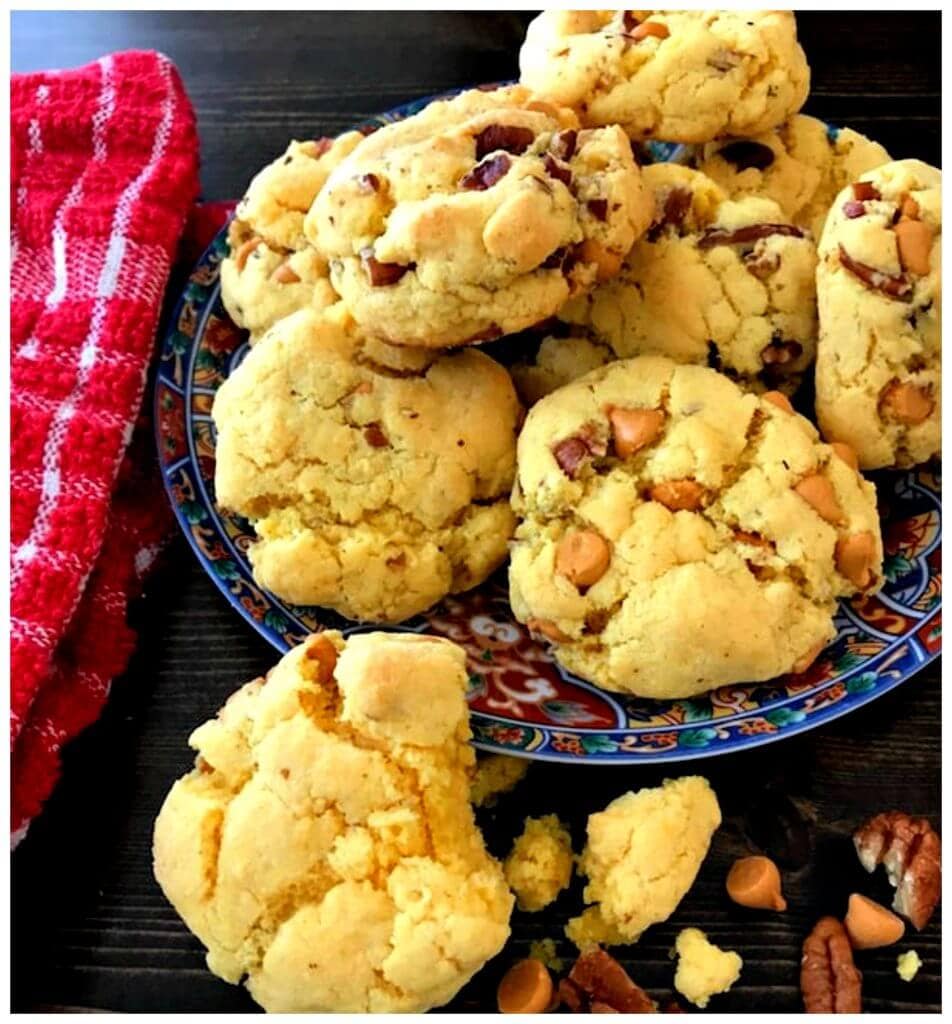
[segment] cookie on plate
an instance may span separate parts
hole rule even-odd
[[[816,347],[815,246],[802,230],[791,224],[773,201],[753,197],[732,201],[702,173],[670,163],[647,166],[643,175],[655,198],[655,222],[630,251],[618,275],[586,295],[570,301],[558,314],[571,330],[587,332],[622,358],[651,353],[666,355],[678,361],[710,365],[753,390],[779,389],[792,394],[804,370],[812,364]]]
[[[530,24],[520,55],[521,81],[532,89],[578,111],[583,125],[620,124],[633,140],[658,139],[675,142],[705,142],[723,135],[759,134],[783,122],[802,107],[809,89],[809,67],[797,41],[795,17],[790,11],[581,11],[547,10]]]
[[[825,438],[852,445],[864,469],[919,464],[940,453],[941,339],[941,171],[917,160],[894,161],[866,174],[836,197],[820,244],[817,280],[820,334],[816,372],[816,412]]]
[[[338,300],[329,282],[327,262],[309,245],[303,231],[304,217],[332,169],[364,138],[360,132],[352,131],[335,138],[290,142],[286,152],[258,173],[252,180],[236,211],[228,230],[229,254],[222,263],[220,273],[223,304],[234,322],[250,332],[252,343],[280,318],[308,304],[320,309]]]
[[[513,504],[520,518],[510,560],[510,598],[515,617],[552,643],[555,657],[565,668],[602,687],[650,698],[684,698],[724,684],[764,680],[806,668],[835,633],[832,619],[838,598],[876,590],[882,581],[882,547],[874,488],[850,465],[851,452],[821,444],[815,428],[776,391],[763,396],[746,393],[717,371],[646,355],[604,366],[540,400],[530,411],[519,439]]]
[[[340,304],[321,313],[303,309],[276,323],[217,393],[213,413],[218,433],[215,484],[218,504],[252,520],[258,539],[249,552],[257,582],[292,603],[324,606],[361,621],[398,622],[426,609],[448,593],[469,589],[483,580],[504,560],[514,521],[508,498],[514,471],[515,438],[520,410],[509,375],[500,365],[475,349],[451,355],[391,347],[363,340]]]
[[[580,132],[573,112],[535,101],[526,88],[515,86],[491,91],[472,90],[447,101],[433,102],[417,115],[387,126],[365,139],[331,175],[305,220],[305,233],[330,262],[332,282],[364,332],[393,344],[446,347],[477,343],[526,328],[554,314],[567,298],[617,271],[622,257],[650,220],[651,204],[624,133],[616,127]]]
[[[465,696],[467,680],[465,651],[445,639],[411,634],[368,633],[344,639],[339,632],[313,635],[285,656],[266,677],[243,686],[188,740],[197,753],[195,768],[175,783],[164,802],[154,828],[154,870],[158,882],[191,931],[206,945],[208,969],[234,985],[244,979],[253,998],[270,1012],[420,1012],[446,1003],[506,943],[513,900],[499,864],[487,854],[468,800],[468,776],[474,761]]]
[[[695,165],[713,180],[733,199],[750,195],[766,197],[778,203],[786,217],[799,226],[810,231],[815,241],[819,242],[828,210],[839,192],[862,174],[889,161],[891,157],[881,145],[848,128],[837,129],[807,115],[797,115],[775,130],[752,138],[737,138],[717,140],[701,147]]]

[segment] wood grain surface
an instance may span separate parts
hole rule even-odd
[[[235,687],[269,667],[274,654],[227,606],[179,539],[133,614],[142,641],[126,676],[116,684],[104,718],[67,750],[65,777],[44,814],[13,857],[12,994],[14,1010],[163,1012],[255,1010],[247,994],[207,973],[201,946],[185,929],[152,880],[150,850],[152,821],[171,782],[192,765],[186,737]],[[668,955],[679,928],[695,924],[745,959],[742,978],[730,993],[711,1002],[711,1010],[758,1013],[801,1010],[798,976],[801,941],[821,913],[843,914],[848,894],[856,889],[888,903],[885,878],[865,876],[852,851],[849,832],[868,815],[891,807],[925,815],[940,828],[940,675],[938,661],[913,680],[863,709],[811,733],[753,751],[691,763],[690,769],[711,778],[726,817],[695,886],[669,921],[650,930],[637,945],[616,950],[635,978],[658,998],[672,994],[673,965]],[[514,75],[526,13],[14,13],[11,23],[14,71],[79,64],[116,48],[157,47],[176,60],[199,115],[205,197],[237,197],[251,174],[283,148],[289,138],[332,133],[370,114],[420,95]],[[875,136],[896,156],[940,162],[940,23],[938,13],[801,13],[800,35],[813,69],[813,90],[806,111]],[[655,783],[676,770],[535,765],[518,790],[481,818],[494,853],[504,854],[524,815],[556,811],[569,823],[580,846],[586,816],[626,789]],[[921,933],[908,935],[899,947],[859,954],[866,1011],[936,1012],[940,1004],[940,916]],[[493,1010],[497,977],[536,937],[554,937],[566,959],[572,956],[561,926],[581,905],[579,882],[546,913],[514,915],[512,942],[448,1007],[464,1012]],[[782,916],[745,911],[727,902],[722,883],[732,858],[760,847],[782,861],[789,911]],[[896,953],[915,947],[925,963],[914,983],[903,983],[895,973]]]

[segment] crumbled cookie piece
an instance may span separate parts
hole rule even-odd
[[[529,956],[539,961],[552,971],[560,973],[565,963],[558,955],[556,940],[550,938],[537,939],[530,942]]]
[[[588,842],[579,861],[579,871],[590,879],[583,895],[590,906],[581,916],[571,919],[566,929],[567,937],[583,951],[599,944],[634,943],[649,925],[668,919],[691,886],[710,845],[710,841],[721,820],[717,799],[707,780],[699,776],[688,776],[675,780],[666,780],[662,786],[624,794],[588,819]]]
[[[834,202],[820,243],[817,288],[820,330],[816,370],[816,412],[825,439],[850,444],[862,468],[909,467],[940,454],[941,342],[941,171],[917,160],[903,160],[882,165],[842,191]]]
[[[513,86],[490,91],[472,90],[450,100],[433,102],[418,114],[382,128],[363,141],[331,175],[306,217],[305,232],[330,263],[331,280],[366,333],[393,344],[444,348],[478,343],[531,327],[554,314],[568,298],[616,272],[624,255],[651,219],[651,202],[625,136],[618,126],[580,131],[572,111],[536,101],[528,88]]]
[[[543,909],[554,901],[571,880],[574,860],[570,835],[555,814],[536,818],[526,818],[523,832],[516,840],[512,850],[504,863],[505,878],[516,896],[519,909],[534,912]]]
[[[542,341],[536,353],[531,359],[513,364],[509,369],[521,401],[527,408],[546,395],[614,359],[615,355],[609,345],[581,336],[557,337],[548,335]]]
[[[797,41],[795,17],[790,11],[656,11],[548,10],[539,15],[529,26],[520,55],[521,82],[542,94],[578,110],[583,125],[620,124],[633,140],[656,139],[684,142],[704,142],[720,136],[758,134],[783,122],[803,105],[809,89],[809,67]]]
[[[446,1003],[507,941],[512,903],[500,865],[487,854],[468,800],[468,777],[474,756],[469,740],[464,650],[446,640],[412,634],[369,633],[349,637],[331,631],[312,636],[281,659],[267,677],[247,684],[230,698],[217,716],[197,729],[189,741],[198,753],[196,769],[174,784],[155,821],[154,868],[158,883],[193,933],[206,945],[209,970],[235,985],[244,978],[252,997],[270,1012],[420,1012]]]
[[[470,790],[471,801],[475,807],[492,807],[497,803],[500,796],[514,788],[526,774],[531,764],[530,759],[498,754],[478,755]]]
[[[711,943],[703,931],[697,928],[685,928],[678,933],[675,950],[678,960],[674,983],[675,989],[692,1003],[702,1009],[707,1006],[711,997],[728,991],[739,978],[743,965],[743,960],[736,952],[723,950]]]
[[[913,981],[922,965],[922,961],[916,950],[910,950],[897,956],[897,973],[902,980],[906,982]]]

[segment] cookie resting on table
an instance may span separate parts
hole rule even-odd
[[[796,115],[784,124],[767,133],[753,137],[721,139],[704,145],[695,156],[696,167],[714,180],[732,198],[758,196],[771,199],[779,204],[786,218],[810,232],[815,242],[819,241],[828,212],[837,194],[862,174],[889,161],[891,156],[881,145],[848,128],[835,129],[816,119],[805,115]]]
[[[365,333],[394,344],[447,347],[477,343],[527,328],[554,314],[566,299],[616,272],[622,257],[649,222],[651,205],[625,134],[617,127],[580,131],[574,113],[537,100],[524,87],[514,86],[491,91],[471,90],[450,100],[433,102],[420,113],[372,133],[333,171],[306,218],[305,233],[330,263],[331,280]]]
[[[917,160],[895,161],[865,174],[837,196],[820,242],[817,281],[820,330],[816,371],[816,406],[818,421],[826,439],[852,445],[863,468],[909,467],[939,455],[941,448],[941,171]]]
[[[507,942],[512,902],[500,865],[487,854],[467,796],[473,761],[466,699],[466,653],[451,642],[428,636],[369,633],[348,638],[329,632],[313,635],[283,658],[266,676],[242,687],[188,740],[197,753],[195,768],[172,786],[154,825],[154,873],[164,892],[192,932],[206,945],[208,969],[234,985],[244,980],[252,997],[270,1012],[420,1012],[446,1003]]]
[[[549,643],[562,667],[606,689],[653,698],[683,698],[731,683],[765,680],[805,669],[835,633],[833,618],[838,598],[876,591],[882,582],[882,546],[874,488],[858,474],[851,451],[822,444],[814,427],[779,393],[746,394],[725,376],[705,367],[678,365],[663,357],[645,356],[604,366],[540,400],[530,411],[519,439],[513,505],[520,519],[510,557],[510,601],[516,618]]]
[[[649,353],[668,356],[679,362],[705,364],[722,371],[747,389],[795,391],[803,372],[812,364],[816,346],[815,246],[802,230],[791,224],[773,201],[751,197],[733,202],[704,174],[671,163],[646,167],[643,178],[655,197],[655,218],[647,234],[634,245],[616,277],[566,304],[558,315],[572,335],[582,333],[623,358]],[[558,341],[540,349],[536,385],[565,376],[558,362],[570,365],[576,360],[559,356]],[[585,361],[599,357],[597,351],[580,350],[576,341],[571,349]]]
[[[658,139],[673,142],[705,142],[723,135],[757,134],[773,128],[798,111],[808,97],[809,69],[797,39],[794,15],[788,11],[583,11],[547,10],[530,23],[520,54],[521,82],[541,94],[577,110],[584,126],[620,124],[633,140]]]
[[[515,520],[508,499],[514,471],[515,436],[520,409],[508,373],[492,359],[475,350],[450,355],[395,348],[362,339],[340,304],[320,314],[304,309],[276,323],[217,392],[213,414],[218,433],[215,485],[218,504],[251,520],[259,539],[248,551],[257,582],[288,602],[330,607],[353,619],[395,623],[424,610],[447,594],[469,589],[484,580],[504,559]]]

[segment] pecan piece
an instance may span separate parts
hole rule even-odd
[[[732,230],[715,228],[705,231],[699,240],[698,245],[702,250],[722,245],[744,244],[775,235],[780,235],[800,238],[804,237],[803,231],[793,225],[766,223],[746,226]]]
[[[476,153],[476,159],[480,160],[490,153],[501,150],[517,155],[522,153],[534,142],[535,134],[531,129],[519,126],[495,125],[490,125],[485,128],[475,137]]]
[[[878,864],[884,864],[890,884],[897,888],[892,906],[895,911],[910,920],[917,930],[923,929],[932,916],[941,894],[941,840],[926,819],[912,817],[902,812],[893,811],[877,815],[866,822],[854,833],[853,840],[860,861],[867,872],[873,872]]]
[[[803,352],[803,348],[801,344],[795,341],[784,340],[775,336],[771,341],[761,352],[761,358],[764,366],[784,366],[799,359]]]
[[[851,273],[868,289],[879,292],[889,297],[905,301],[910,301],[913,288],[912,284],[905,275],[891,275],[854,259],[848,254],[842,244],[839,244],[839,256],[842,266]]]
[[[491,187],[504,177],[510,168],[511,162],[509,156],[504,153],[500,153],[477,164],[459,180],[459,186],[464,189],[471,190],[485,190]]]
[[[361,262],[373,287],[388,286],[396,283],[410,270],[414,268],[415,264],[401,265],[403,264],[381,262],[377,260],[371,247],[366,247],[360,251]]]
[[[809,1013],[861,1013],[861,975],[854,963],[848,935],[840,922],[830,916],[820,919],[803,944],[800,980],[805,1009]]]
[[[543,158],[543,162],[546,172],[553,178],[560,181],[568,187],[571,187],[572,181],[572,173],[570,168],[561,163],[548,152]]]
[[[567,161],[571,159],[576,150],[578,132],[573,129],[568,129],[555,134],[550,143],[549,149],[552,154],[560,160]]]
[[[552,448],[552,453],[563,472],[571,479],[575,479],[579,469],[584,461],[591,456],[604,456],[607,450],[607,444],[598,438],[595,424],[585,424],[577,434],[564,439],[556,443]]]
[[[561,998],[573,1012],[657,1013],[656,1004],[629,976],[623,967],[605,951],[599,949],[580,955],[567,977],[560,984],[559,990]]]
[[[659,204],[660,209],[648,233],[648,241],[656,241],[664,229],[669,226],[679,230],[692,204],[692,195],[688,189],[675,187],[669,190]]]
[[[714,52],[707,61],[707,65],[718,71],[725,73],[740,65],[742,58],[740,54],[735,51],[723,49]]]
[[[882,198],[880,193],[873,183],[864,181],[857,181],[851,186],[854,199],[863,202],[870,200],[878,200]]]
[[[377,193],[380,189],[380,180],[377,175],[370,173],[365,173],[357,176],[356,180],[358,191],[367,194]]]
[[[759,251],[756,247],[743,257],[744,264],[749,273],[761,280],[765,280],[778,270],[781,264],[780,254],[775,252]]]
[[[775,154],[769,146],[753,140],[737,140],[726,145],[720,150],[718,155],[734,166],[738,172],[750,169],[765,170],[771,166],[775,159]]]
[[[602,222],[606,221],[608,204],[606,199],[602,198],[595,198],[587,201],[586,205],[589,212],[597,219]]]
[[[367,443],[372,447],[378,448],[389,447],[389,440],[378,422],[372,422],[365,426],[364,431],[364,437]]]

